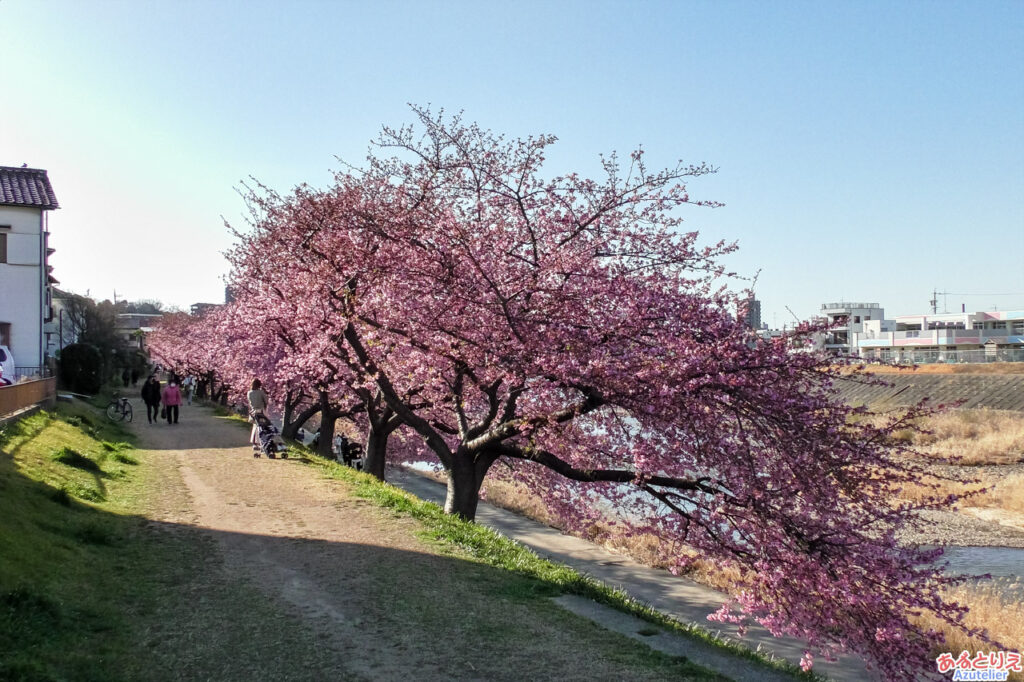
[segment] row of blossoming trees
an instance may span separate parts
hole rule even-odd
[[[822,358],[756,340],[735,317],[737,297],[723,288],[720,261],[731,245],[698,246],[696,233],[682,231],[678,207],[693,203],[683,183],[711,171],[704,165],[650,172],[637,152],[625,163],[606,158],[600,182],[571,174],[544,181],[539,173],[552,136],[509,141],[460,120],[417,109],[418,127],[385,128],[364,169],[339,173],[328,190],[302,186],[285,196],[260,186],[248,190],[252,219],[229,254],[234,303],[199,318],[171,317],[151,338],[151,345],[169,365],[240,389],[258,376],[284,411],[288,430],[319,411],[323,446],[329,449],[335,418],[349,418],[365,432],[367,470],[383,478],[385,461],[436,459],[448,474],[447,511],[472,520],[485,475],[511,477],[530,486],[569,527],[582,527],[616,508],[625,533],[648,533],[697,549],[703,557],[739,574],[733,599],[713,619],[759,621],[775,633],[805,637],[822,653],[855,650],[892,677],[923,671],[939,636],[915,626],[915,616],[928,611],[957,626],[964,611],[940,595],[950,581],[933,567],[935,553],[896,545],[897,532],[938,499],[915,505],[896,502],[897,491],[921,476],[887,436],[904,421],[879,424],[838,401],[830,388],[834,374]]]

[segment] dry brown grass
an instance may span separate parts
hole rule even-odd
[[[966,624],[971,628],[982,627],[987,630],[991,638],[1005,646],[1009,651],[1024,652],[1024,603],[1007,596],[1024,594],[1024,587],[1019,580],[1013,581],[1002,579],[983,584],[964,584],[946,592],[946,596],[952,600],[968,606],[970,610],[965,619]],[[992,645],[954,630],[930,614],[917,618],[916,622],[926,628],[931,627],[943,633],[947,639],[943,649],[957,657],[961,651],[977,652],[995,650]],[[1024,680],[1024,674],[1011,673],[1009,680]],[[943,652],[937,650],[936,655]]]
[[[982,479],[978,482],[943,479],[928,475],[922,478],[922,484],[907,486],[901,492],[901,499],[913,502],[921,502],[930,497],[942,497],[953,494],[962,498],[958,504],[964,506],[979,507],[1003,510],[1018,513],[1024,513],[1024,474],[1012,474],[996,480]]]
[[[523,515],[551,526],[555,526],[555,520],[541,498],[533,494],[523,485],[508,481],[503,481],[487,478],[484,485],[485,499],[495,505]]]
[[[893,439],[902,444],[914,446],[921,454],[940,460],[955,460],[956,464],[971,466],[978,465],[1002,465],[1024,461],[1024,413],[984,408],[977,409],[952,410],[920,420],[916,426],[924,432],[911,428],[902,429],[893,434]]]
[[[999,481],[989,490],[970,500],[970,504],[974,506],[988,507],[1020,513],[1024,513],[1024,474],[1010,475]]]
[[[959,457],[962,464],[1006,464],[1024,460],[1024,413],[986,409],[971,410],[956,410],[930,417],[923,426],[932,433],[915,435],[914,442],[928,455],[941,458]]]
[[[909,485],[903,488],[900,494],[900,500],[920,503],[929,498],[944,497],[952,494],[961,497],[969,495],[965,503],[974,506],[985,506],[980,503],[986,493],[979,493],[986,487],[984,483],[970,483],[961,481],[944,479],[929,475],[922,476],[921,485]]]

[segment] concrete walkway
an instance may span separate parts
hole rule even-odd
[[[805,647],[803,643],[793,638],[776,638],[761,627],[750,627],[742,639],[738,638],[735,626],[709,622],[705,617],[717,609],[725,599],[721,593],[663,570],[650,568],[598,546],[512,512],[481,502],[478,508],[477,521],[530,548],[540,556],[569,566],[610,586],[621,589],[632,597],[679,621],[696,623],[726,639],[798,664]],[[608,628],[636,638],[660,650],[676,655],[684,655],[733,679],[768,681],[792,678],[687,638],[667,635],[645,636],[640,632],[651,626],[614,610],[580,598],[564,598],[559,602],[568,609],[592,619]],[[388,472],[389,482],[423,499],[444,505],[445,486],[408,470],[396,470]],[[862,682],[879,679],[864,668],[863,662],[848,655],[833,664],[819,659],[814,668],[815,672],[838,682]]]

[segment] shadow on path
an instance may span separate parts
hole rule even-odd
[[[706,616],[716,610],[726,599],[721,593],[687,579],[674,576],[665,570],[647,567],[621,555],[528,518],[481,501],[478,508],[477,521],[525,545],[542,557],[567,565],[608,585],[621,589],[634,598],[683,623],[696,623],[709,630],[749,648],[764,650],[797,665],[807,645],[795,638],[776,638],[762,627],[750,627],[743,638],[739,637],[735,626],[708,622]],[[389,482],[420,497],[444,506],[445,485],[406,469],[389,471]],[[863,662],[852,656],[844,656],[834,663],[819,660],[813,671],[838,682],[862,682],[879,679],[866,669]],[[604,617],[595,609],[588,615],[611,628],[623,615],[610,610]],[[756,676],[740,675],[715,667],[725,674],[742,679],[768,680],[769,672],[756,668]],[[714,667],[714,661],[707,659],[707,665]],[[580,613],[583,606],[571,609]],[[706,660],[694,654],[694,660]],[[708,646],[710,653],[720,654]],[[728,658],[725,663],[740,659]]]

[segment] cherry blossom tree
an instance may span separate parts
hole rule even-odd
[[[446,511],[473,519],[484,477],[494,468],[529,484],[567,524],[584,525],[614,509],[629,533],[648,533],[689,546],[740,575],[733,598],[714,619],[763,622],[773,633],[802,636],[827,655],[844,648],[859,651],[892,677],[923,671],[938,635],[916,627],[912,617],[926,611],[962,628],[963,609],[942,599],[942,589],[955,582],[933,564],[939,553],[898,544],[899,531],[916,523],[916,512],[950,502],[938,495],[917,504],[899,501],[901,487],[920,483],[922,471],[890,435],[912,422],[915,412],[878,424],[840,401],[832,387],[837,373],[821,355],[790,352],[789,343],[761,341],[736,319],[739,296],[725,288],[730,278],[719,263],[733,245],[699,246],[697,232],[684,230],[680,207],[716,205],[691,199],[684,184],[713,171],[707,165],[683,165],[651,173],[638,150],[623,165],[614,155],[606,160],[600,182],[571,174],[543,181],[540,172],[551,136],[508,141],[474,125],[417,109],[418,128],[385,129],[365,169],[339,173],[327,191],[302,186],[286,197],[258,188],[250,193],[254,219],[233,253],[234,281],[266,294],[259,300],[269,318],[287,313],[304,335],[296,365],[315,375],[327,365],[336,371],[329,392],[360,397],[372,432],[404,426],[416,434],[422,446],[397,448],[388,457],[434,455],[449,475]]]

